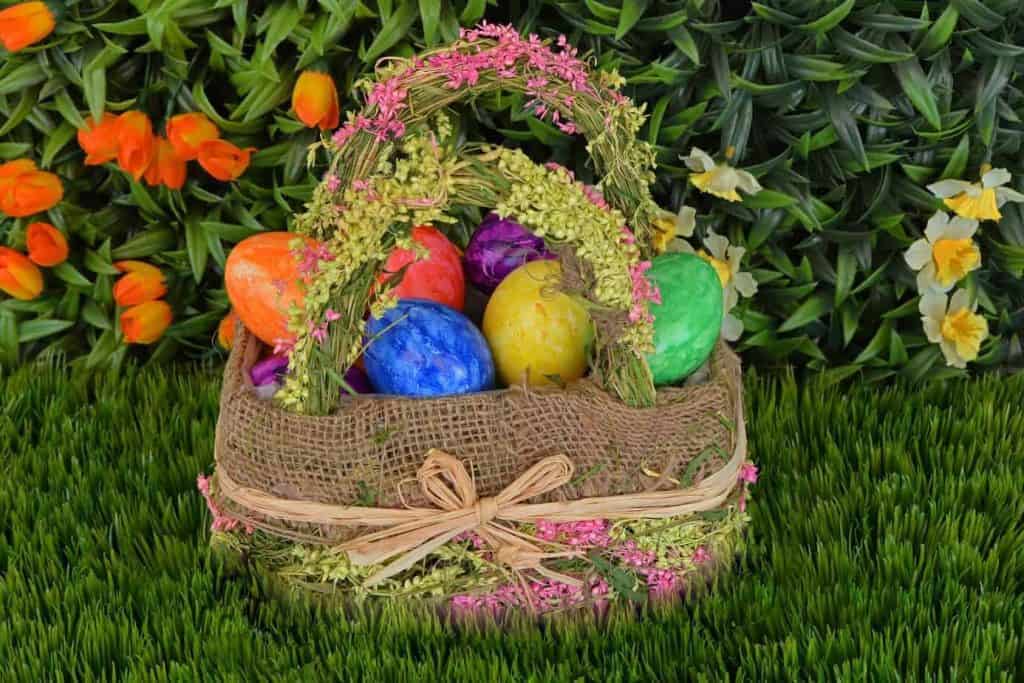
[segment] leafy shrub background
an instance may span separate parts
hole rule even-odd
[[[352,84],[383,55],[404,54],[453,39],[459,28],[485,17],[549,36],[564,33],[603,68],[617,68],[627,78],[629,95],[648,104],[650,119],[644,133],[660,152],[658,199],[673,210],[684,200],[698,209],[701,233],[712,228],[749,248],[745,265],[759,280],[760,292],[738,309],[747,329],[739,346],[748,360],[767,366],[795,363],[829,371],[835,380],[855,373],[872,382],[899,373],[914,379],[956,376],[921,332],[913,275],[901,257],[939,204],[923,186],[942,177],[976,179],[980,163],[1009,168],[1022,190],[1020,73],[1024,67],[1023,3],[1018,0],[919,2],[768,0],[762,3],[682,1],[479,2],[304,0],[82,0],[68,9],[55,34],[38,46],[6,57],[0,68],[0,160],[30,156],[65,179],[66,198],[48,217],[69,235],[73,255],[67,264],[48,272],[45,296],[32,302],[0,301],[0,359],[9,366],[36,354],[80,355],[86,365],[120,364],[132,352],[157,360],[214,354],[215,325],[227,311],[221,268],[232,245],[255,231],[285,229],[317,181],[306,165],[307,147],[316,137],[288,113],[292,84],[303,67],[328,67],[338,83],[344,110],[353,107]],[[86,115],[138,107],[151,115],[158,129],[173,113],[202,110],[236,143],[259,148],[249,173],[230,186],[195,173],[181,193],[142,187],[111,167],[85,167],[74,135]],[[983,266],[965,284],[979,299],[993,336],[983,347],[981,366],[1020,366],[1024,308],[1024,217],[1016,205],[1006,205],[1002,222],[982,224]],[[121,343],[111,293],[115,259],[142,258],[166,268],[176,319],[165,338],[151,349],[131,351]],[[733,162],[754,172],[770,191],[732,206],[688,189],[680,156],[695,145],[713,153],[734,152]],[[588,176],[583,144],[524,114],[518,101],[510,101],[502,114],[481,120],[482,134],[549,155]],[[21,247],[25,221],[0,220],[0,240]]]

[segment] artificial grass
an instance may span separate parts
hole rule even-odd
[[[745,558],[705,596],[673,610],[649,610],[638,618],[616,611],[603,626],[577,618],[502,630],[469,626],[452,629],[431,615],[402,605],[345,611],[272,599],[258,579],[233,575],[208,549],[208,516],[194,486],[197,472],[209,472],[220,379],[203,370],[134,370],[93,378],[33,365],[0,382],[0,680],[223,680],[484,681],[779,680],[1012,679],[1023,674],[1024,648],[1024,377],[955,382],[927,387],[797,387],[792,380],[747,379],[752,454],[763,470],[752,507],[752,533]]]

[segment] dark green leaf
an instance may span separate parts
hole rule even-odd
[[[64,320],[31,320],[21,323],[18,329],[18,342],[25,343],[39,339],[65,330],[74,325],[74,321]]]
[[[914,106],[935,130],[941,130],[941,121],[935,96],[927,79],[916,58],[893,64],[892,67],[903,91]]]
[[[648,4],[648,0],[623,0],[621,11],[620,10],[615,36],[616,40],[621,40],[633,27],[641,18],[646,10]]]

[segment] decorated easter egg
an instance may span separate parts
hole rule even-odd
[[[584,375],[587,369],[588,349],[593,337],[591,320],[583,305],[576,299],[558,290],[561,268],[559,261],[538,260],[520,266],[498,285],[485,310],[482,329],[493,353],[501,381],[510,385],[525,382],[534,385],[574,381]]]
[[[366,347],[363,357],[367,373],[377,393],[426,397],[469,393],[493,388],[495,372],[491,353],[483,336],[464,315],[444,305],[427,300],[403,299],[378,318],[372,318],[367,322]]]
[[[250,376],[254,386],[262,386],[279,382],[287,372],[288,366],[288,356],[281,354],[276,354],[268,357],[254,364],[250,371]]]
[[[350,367],[345,373],[343,378],[349,389],[358,394],[369,394],[373,393],[373,387],[365,371],[361,365],[357,364]],[[349,394],[348,388],[342,387],[341,391],[343,396]]]
[[[710,355],[720,335],[723,316],[723,290],[717,273],[711,265],[696,255],[684,253],[670,253],[656,257],[646,275],[660,289],[662,304],[651,304],[649,309],[654,318],[654,352],[648,355],[647,359],[656,384],[661,385],[676,383],[701,366]]]
[[[525,263],[540,259],[552,259],[556,256],[546,249],[544,240],[528,231],[520,224],[509,218],[502,219],[495,213],[491,213],[486,216],[470,239],[464,256],[467,278],[482,292],[491,293],[506,276]]]
[[[240,242],[232,250],[225,265],[225,286],[234,311],[246,327],[265,343],[272,345],[279,339],[288,339],[294,336],[286,330],[290,304],[303,305],[303,292],[300,286],[299,257],[291,251],[290,245],[299,235],[287,232],[267,232],[251,236]],[[304,237],[309,246],[316,246],[315,240]]]
[[[388,257],[378,281],[385,282],[405,268],[400,281],[391,291],[400,299],[424,299],[438,302],[460,311],[463,309],[465,297],[465,281],[460,251],[444,234],[430,226],[416,226],[410,232],[413,241],[427,250],[430,255],[418,259],[415,252],[408,249],[396,248]]]

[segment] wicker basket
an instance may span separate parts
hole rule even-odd
[[[302,584],[360,594],[453,596],[459,605],[495,607],[526,604],[563,607],[615,596],[636,597],[643,587],[677,589],[676,580],[691,573],[704,574],[711,558],[726,559],[738,547],[748,473],[739,359],[720,342],[705,369],[681,387],[660,389],[652,407],[632,408],[586,379],[562,387],[509,389],[430,399],[374,395],[345,397],[331,416],[296,415],[256,396],[248,372],[261,355],[261,343],[240,327],[225,373],[216,438],[217,476],[200,482],[216,521],[218,536]],[[643,234],[650,235],[653,207],[641,170],[609,186],[609,201]],[[508,41],[527,51],[509,29],[485,29],[488,50]],[[444,92],[444,72],[436,69],[422,86],[421,94]],[[599,167],[622,140],[610,138],[592,149]],[[365,159],[348,172],[357,179],[373,166]],[[591,116],[590,133],[598,138],[605,125]],[[458,99],[455,94],[428,103],[438,109]],[[410,106],[410,116],[421,121],[429,112]],[[377,142],[369,141],[370,156],[379,153]],[[609,108],[625,99],[611,97]]]

